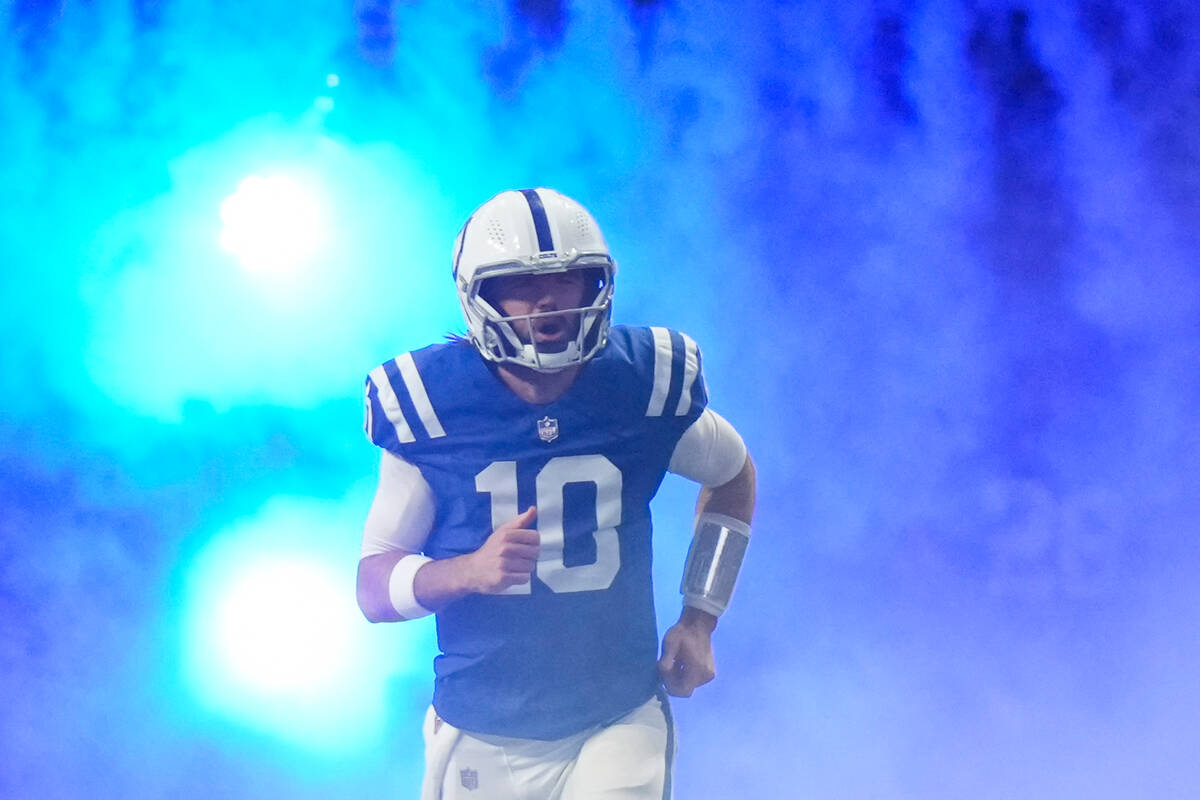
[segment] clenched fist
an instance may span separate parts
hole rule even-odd
[[[717,618],[692,608],[685,607],[680,621],[670,628],[664,636],[661,657],[658,665],[660,676],[668,693],[674,696],[690,697],[696,688],[713,680],[715,676],[715,665],[711,641],[711,636]]]
[[[503,524],[494,531],[479,549],[470,555],[470,581],[473,591],[485,594],[498,594],[513,586],[528,584],[536,564],[540,548],[540,537],[537,531],[531,528],[537,514],[536,507],[532,506],[524,512]]]

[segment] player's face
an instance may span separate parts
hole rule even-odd
[[[495,306],[504,314],[509,317],[579,308],[588,287],[587,279],[582,270],[570,270],[562,273],[542,275],[518,275],[502,276],[489,279],[488,296]],[[513,328],[522,341],[533,342],[540,349],[549,352],[563,349],[579,333],[580,315],[576,313],[540,317],[532,320],[517,319],[512,322]]]

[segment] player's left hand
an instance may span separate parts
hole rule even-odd
[[[662,656],[658,663],[659,672],[668,693],[674,696],[689,697],[697,687],[709,682],[715,677],[715,665],[711,642],[711,633],[715,624],[715,617],[687,607],[680,620],[668,630],[663,639]]]

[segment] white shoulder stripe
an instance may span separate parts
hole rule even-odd
[[[371,383],[364,384],[364,430],[368,438],[371,437],[373,429],[373,405],[370,399],[370,389]]]
[[[692,387],[699,373],[699,356],[698,347],[694,340],[685,334],[681,334],[685,347],[685,358],[683,383],[678,405],[675,411],[676,416],[683,416],[690,410],[691,402],[691,393]]]
[[[659,327],[651,327],[651,331],[653,335],[655,345],[654,358],[654,381],[653,390],[645,416],[662,416],[671,381],[673,352],[670,334],[667,329]]]
[[[382,365],[372,370],[369,376],[377,389],[381,407],[389,420],[394,426],[398,440],[402,443],[414,443],[415,438],[401,408],[398,400]]]
[[[444,437],[446,434],[434,410],[411,353],[405,353],[397,358],[396,362],[411,399],[422,423],[431,438]]]

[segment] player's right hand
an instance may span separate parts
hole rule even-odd
[[[530,506],[527,510],[498,527],[471,557],[474,591],[485,594],[497,594],[513,586],[527,584],[535,567],[540,549],[540,537],[538,532],[530,527],[536,518],[536,506]]]

